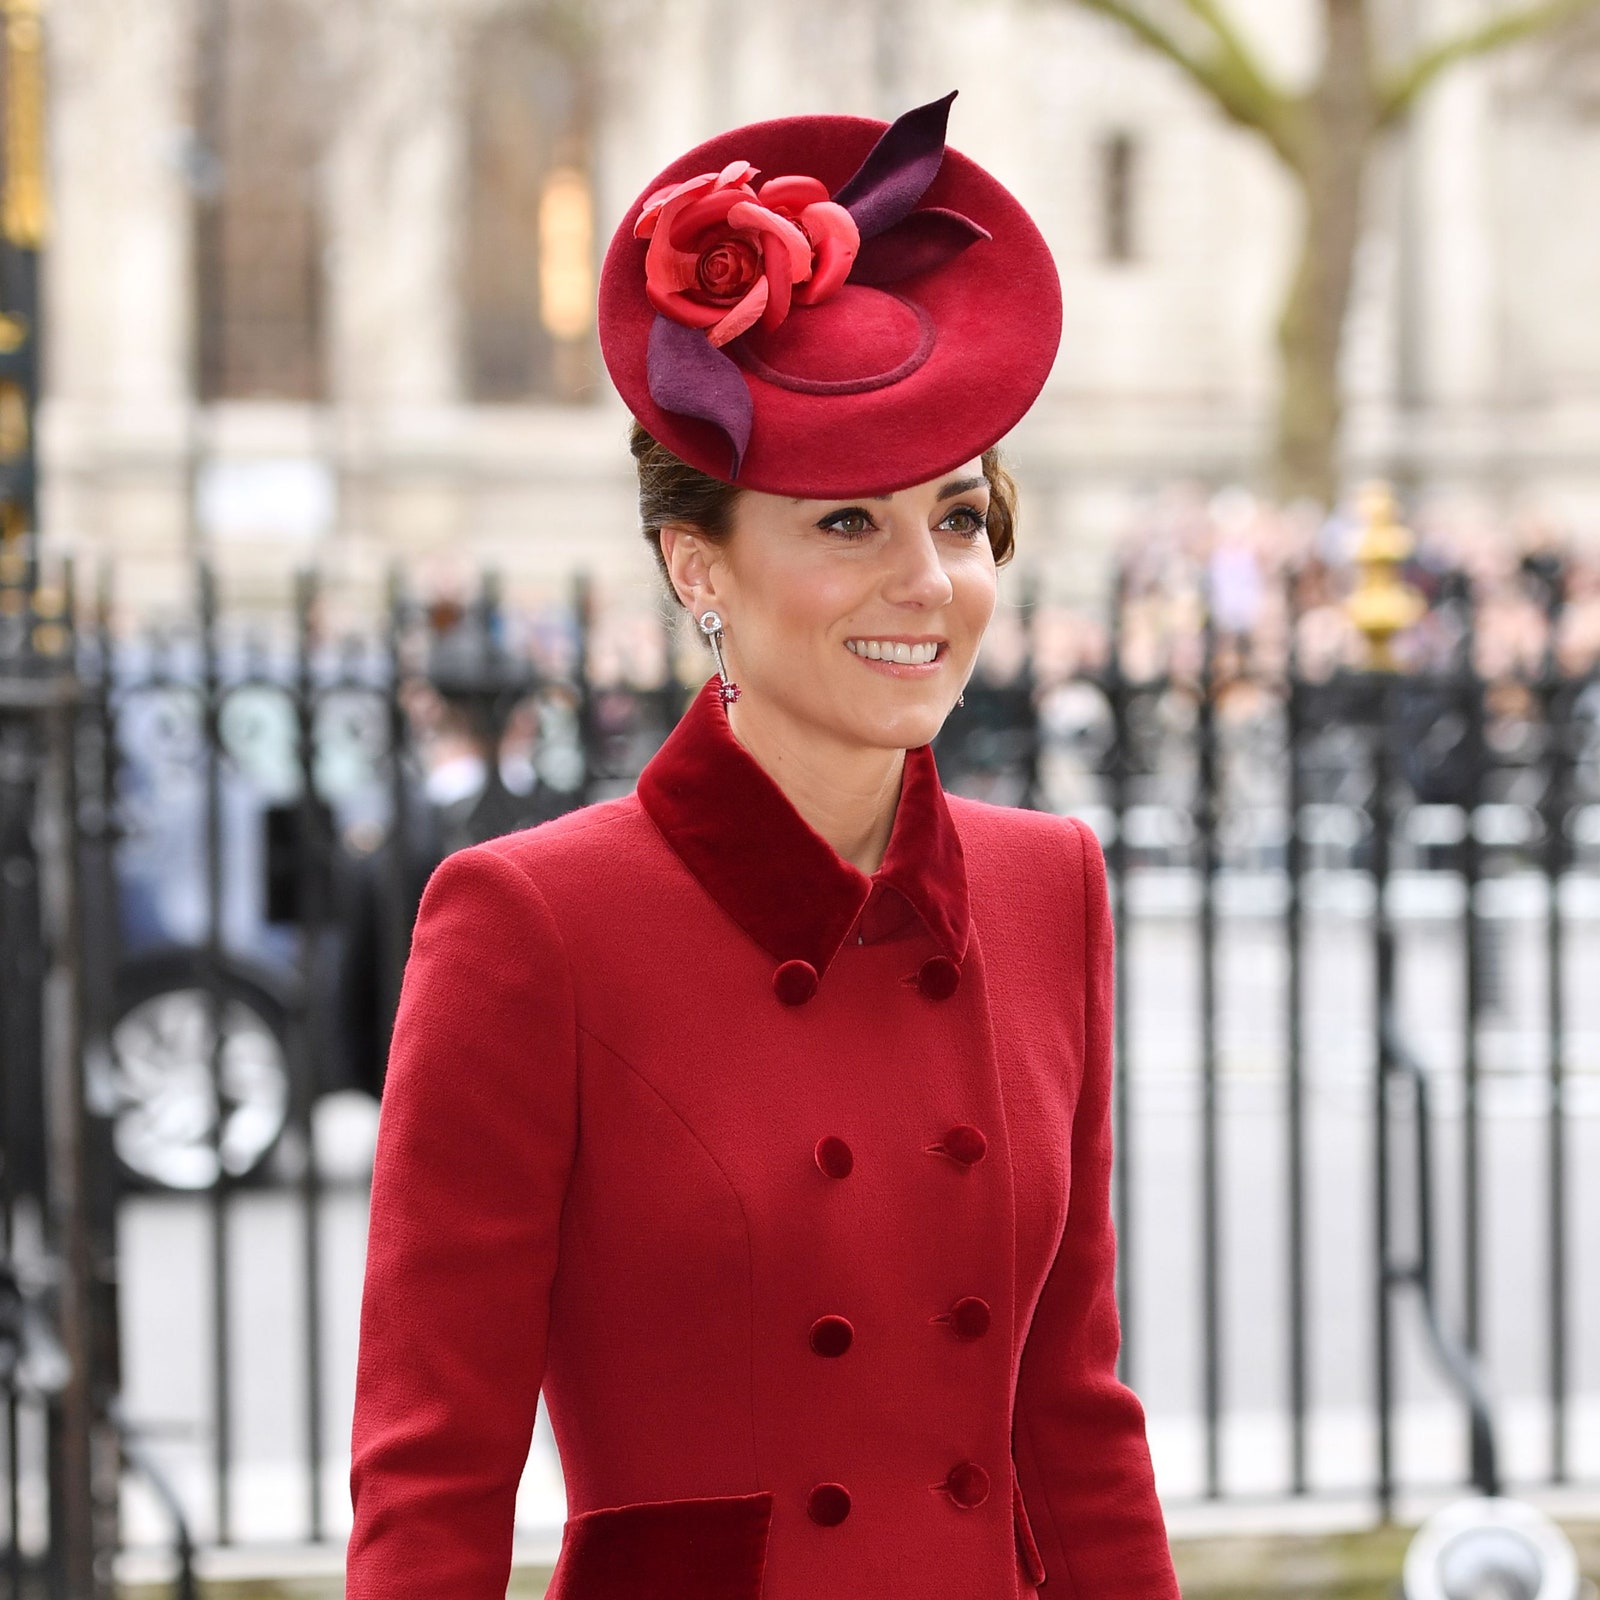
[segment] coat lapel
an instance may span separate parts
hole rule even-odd
[[[880,869],[869,877],[843,858],[802,818],[780,788],[734,736],[711,678],[640,775],[637,794],[647,814],[691,873],[741,929],[778,961],[807,961],[820,976],[832,961],[878,884],[894,889],[912,906],[943,953],[958,963],[965,953],[969,927],[968,887],[961,846],[929,745],[909,749],[891,836]]]

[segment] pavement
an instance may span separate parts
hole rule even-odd
[[[1314,1535],[1248,1535],[1173,1540],[1174,1555],[1185,1600],[1395,1600],[1403,1557],[1414,1530],[1391,1526],[1374,1530]],[[343,1584],[336,1577],[202,1583],[204,1600],[342,1600]],[[1563,1523],[1578,1550],[1582,1569],[1591,1583],[1600,1580],[1600,1523]],[[546,1565],[515,1570],[507,1600],[536,1600],[545,1593],[551,1569]],[[168,1600],[168,1586],[124,1586],[118,1590],[119,1600]]]

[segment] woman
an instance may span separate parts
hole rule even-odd
[[[1042,387],[1060,338],[1060,290],[1045,243],[1014,197],[943,141],[951,95],[885,125],[842,116],[749,124],[696,148],[658,177],[617,228],[602,274],[599,327],[608,369],[633,414],[643,517],[673,591],[709,636],[719,668],[627,796],[450,856],[431,877],[413,937],[390,1058],[373,1185],[353,1441],[350,1600],[501,1600],[507,1584],[514,1496],[542,1389],[562,1459],[569,1513],[550,1596],[563,1600],[1001,1600],[1036,1591],[1083,1600],[1177,1596],[1138,1401],[1118,1380],[1110,1202],[1111,936],[1102,854],[1082,823],[947,797],[927,746],[970,675],[1012,536],[1012,487],[992,449]]]

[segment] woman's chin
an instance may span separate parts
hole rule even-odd
[[[923,703],[909,703],[883,709],[865,704],[851,709],[853,714],[849,716],[849,730],[859,742],[870,747],[888,749],[907,749],[930,743],[940,730],[949,711],[942,695],[936,703],[924,696]]]
[[[789,692],[766,697],[753,683],[739,701],[734,721],[763,721],[766,707],[810,728],[836,744],[883,750],[908,749],[932,742],[949,715],[956,692],[946,684],[932,679],[919,683],[902,680],[880,680],[865,687],[860,683],[817,685],[801,697]]]

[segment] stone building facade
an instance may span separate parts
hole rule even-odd
[[[888,116],[956,87],[949,142],[993,168],[1035,214],[1056,250],[1066,291],[1066,334],[1049,388],[1009,443],[1024,489],[1024,561],[1056,595],[1090,602],[1104,587],[1108,542],[1145,493],[1178,474],[1216,483],[1260,478],[1274,389],[1273,325],[1295,230],[1294,197],[1262,148],[1223,122],[1173,68],[1068,0],[209,0],[53,0],[48,7],[54,224],[47,265],[44,535],[57,547],[116,556],[121,593],[140,606],[175,603],[188,593],[190,555],[210,549],[239,601],[280,596],[296,563],[314,561],[352,593],[372,594],[391,558],[436,576],[485,562],[501,567],[513,595],[555,596],[581,566],[618,592],[647,594],[652,576],[635,524],[624,411],[602,376],[590,317],[594,266],[619,215],[653,173],[691,143],[736,122],[821,108]],[[1600,24],[1461,69],[1438,87],[1376,174],[1348,349],[1351,466],[1507,513],[1526,503],[1600,539]],[[1315,0],[1235,0],[1233,9],[1283,76],[1303,76],[1317,53]],[[1393,23],[1421,36],[1479,15],[1477,0],[1389,0]]]

